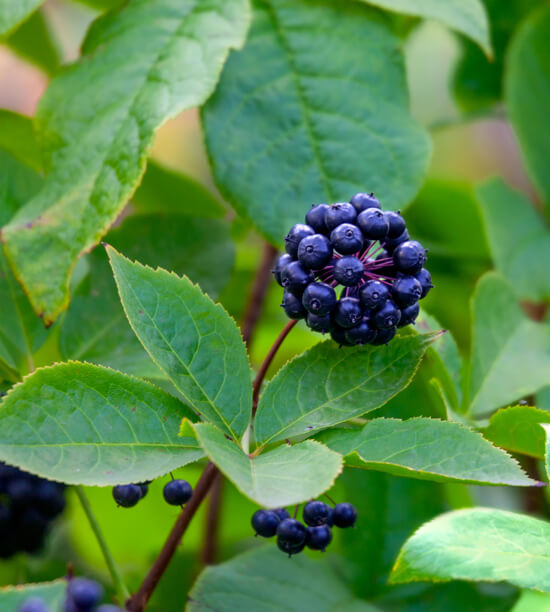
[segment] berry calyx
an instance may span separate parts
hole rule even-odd
[[[113,487],[112,494],[117,505],[125,508],[129,508],[135,506],[139,502],[142,497],[142,491],[138,484],[128,484],[126,485],[118,485]]]
[[[352,504],[345,502],[343,503],[336,504],[332,510],[332,519],[335,526],[342,528],[352,527],[354,525],[357,518],[357,511]]]
[[[303,513],[303,518],[305,523],[310,526],[317,526],[325,524],[330,517],[332,511],[329,505],[321,501],[311,501],[304,506]]]
[[[310,549],[324,552],[332,540],[332,529],[326,524],[318,526],[311,526],[307,528],[307,545]]]
[[[331,232],[330,241],[337,252],[343,255],[350,255],[359,252],[363,246],[364,241],[362,232],[357,226],[349,223],[344,223],[339,225]]]
[[[281,520],[277,514],[273,511],[260,509],[253,514],[251,521],[253,527],[257,535],[264,537],[269,538],[275,535],[277,531],[277,528]]]
[[[389,290],[387,286],[381,282],[376,280],[368,280],[359,290],[359,299],[361,304],[368,309],[376,309],[382,307],[389,297]]]
[[[331,260],[333,253],[333,248],[330,241],[326,236],[319,234],[314,234],[305,238],[300,242],[298,250],[298,258],[301,264],[305,267],[315,270],[321,269]]]
[[[363,279],[364,271],[363,263],[356,256],[345,256],[336,260],[334,267],[333,274],[336,281],[345,286],[353,286],[358,284]]]
[[[191,499],[193,492],[191,485],[186,481],[182,479],[175,479],[170,481],[164,486],[163,495],[166,502],[171,505],[180,506],[186,504]]]

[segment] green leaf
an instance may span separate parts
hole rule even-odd
[[[109,247],[107,249],[124,309],[133,330],[153,360],[166,374],[191,406],[205,419],[214,423],[234,438],[241,437],[250,421],[252,395],[248,360],[240,332],[223,307],[215,304],[185,277],[181,278],[162,269],[153,270],[138,263],[133,263]]]
[[[442,2],[438,0],[363,0],[363,1],[387,10],[439,21],[448,26],[464,34],[477,43],[490,58],[493,54],[490,39],[489,22],[485,7],[481,0],[446,0]]]
[[[539,424],[550,423],[550,413],[530,406],[519,405],[499,410],[491,417],[488,427],[483,431],[483,435],[495,444],[510,451],[541,459],[545,458],[545,434]]]
[[[179,423],[183,417],[193,417],[183,404],[173,397],[151,384],[110,369],[94,365],[75,362],[70,362],[39,369],[12,388],[0,404],[0,459],[47,478],[72,484],[105,485],[149,480],[202,457],[202,452],[194,439],[178,437]]]
[[[550,270],[547,264],[550,259],[550,231],[532,205],[523,195],[509,188],[499,179],[494,179],[481,185],[476,192],[484,215],[485,227],[491,248],[492,257],[496,268],[512,285],[515,292],[519,298],[536,301],[544,301],[550,299]],[[529,270],[529,275],[525,274],[525,270]]]
[[[550,612],[550,597],[548,594],[532,591],[524,590],[511,612]]]
[[[283,445],[254,457],[245,454],[236,442],[226,438],[222,431],[209,424],[199,424],[194,426],[200,443],[206,453],[218,467],[237,487],[242,493],[260,505],[266,507],[279,507],[297,504],[318,496],[331,487],[335,479],[342,469],[342,457],[318,442],[310,440],[294,445]]]
[[[4,38],[12,32],[18,25],[29,17],[36,8],[42,4],[43,0],[8,0],[0,3],[0,39]]]
[[[521,149],[528,174],[546,203],[550,204],[550,177],[547,170],[547,161],[550,155],[550,140],[544,137],[547,123],[547,110],[550,105],[550,82],[548,76],[550,72],[550,6],[545,3],[541,9],[530,14],[520,27],[512,42],[509,50],[505,83],[506,104],[509,116],[521,145]]]
[[[254,612],[271,612],[277,610],[287,612],[303,612],[308,609],[317,612],[375,612],[378,608],[356,598],[344,581],[325,560],[319,561],[311,559],[304,555],[298,555],[289,562],[285,556],[273,546],[269,545],[249,551],[219,565],[208,567],[201,573],[189,595],[187,610],[193,612],[212,610],[219,612],[232,612],[236,610],[254,610]]]
[[[142,213],[160,212],[210,218],[222,217],[225,212],[224,208],[205,187],[191,178],[181,173],[167,168],[153,161],[149,161],[141,183],[132,198],[132,202],[137,212]]]
[[[0,109],[0,148],[5,150],[29,167],[39,173],[42,169],[42,164],[40,152],[31,118],[19,114],[5,109]],[[0,225],[4,225],[8,220],[3,220]],[[0,166],[4,169],[4,161]],[[23,200],[20,205],[24,204]]]
[[[8,223],[24,202],[28,198],[33,196],[42,186],[42,178],[32,169],[4,150],[0,149],[0,227]],[[2,124],[1,119],[0,122],[0,131]]]
[[[262,445],[279,440],[310,434],[379,408],[409,384],[426,349],[441,334],[433,333],[422,335],[408,335],[394,339],[388,346],[374,347],[359,347],[340,349],[332,340],[318,344],[283,367],[266,387],[260,399],[254,427],[257,441]]]
[[[84,46],[85,57],[54,79],[40,103],[36,118],[47,174],[43,189],[21,211],[3,233],[7,255],[29,295],[34,308],[49,323],[67,306],[69,273],[79,255],[96,243],[115,219],[139,182],[156,129],[168,119],[184,110],[201,104],[211,93],[229,50],[242,44],[248,24],[247,0],[157,0],[135,0],[120,10],[100,17],[91,28]]]
[[[474,508],[447,513],[424,525],[406,542],[397,559],[390,578],[390,583],[412,582],[429,580],[433,581],[468,580],[496,582],[506,581],[522,588],[550,591],[550,523],[527,516],[494,509]]]
[[[67,584],[66,580],[56,580],[51,582],[27,584],[12,586],[0,587],[0,609],[6,612],[16,612],[24,602],[31,597],[36,597],[40,599],[54,610],[61,609],[65,596]]]
[[[358,468],[378,470],[396,475],[441,482],[462,482],[474,484],[530,486],[538,484],[526,475],[515,460],[502,450],[495,447],[478,433],[458,423],[427,418],[416,418],[405,420],[379,418],[370,421],[361,430],[336,429],[320,435],[319,439],[330,448],[345,456],[347,465]]]
[[[497,274],[489,273],[480,280],[473,299],[473,338],[470,383],[470,396],[469,415],[476,417],[487,415],[499,408],[531,394],[550,383],[550,325],[532,322],[525,317],[516,301],[515,295],[511,286]]]
[[[410,202],[420,187],[427,167],[430,149],[427,133],[410,118],[401,40],[391,31],[390,23],[379,12],[354,2],[335,2],[331,0],[256,0],[253,23],[245,49],[229,58],[217,89],[203,109],[205,137],[217,184],[239,213],[248,217],[264,236],[279,245],[290,226],[300,221],[310,203],[348,200],[357,191],[374,190],[386,208],[402,208]]]

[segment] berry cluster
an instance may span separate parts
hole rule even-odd
[[[404,220],[400,214],[392,211],[383,212],[379,202],[373,194],[357,193],[349,203],[321,204],[313,206],[306,215],[306,224],[295,224],[285,238],[287,252],[278,258],[273,272],[277,281],[284,289],[283,307],[288,317],[295,320],[304,319],[311,330],[328,333],[339,345],[386,344],[395,336],[397,328],[413,323],[419,312],[418,300],[424,298],[433,286],[429,272],[423,267],[426,261],[426,251],[420,243],[410,239]],[[339,286],[343,286],[338,297],[335,289]]]
[[[42,548],[51,523],[65,509],[64,485],[41,478],[0,462],[0,559],[6,559],[19,552],[36,553]]]
[[[122,612],[122,608],[109,604],[99,605],[103,595],[103,587],[98,583],[87,578],[71,578],[68,583],[63,609],[64,612]],[[28,599],[19,607],[18,612],[50,612],[50,609],[43,600],[37,597],[32,597]]]
[[[301,552],[306,546],[313,550],[325,551],[332,539],[332,526],[343,528],[352,527],[357,519],[357,511],[351,503],[339,503],[332,508],[326,503],[319,501],[309,501],[303,509],[303,519],[306,525],[291,517],[286,509],[267,510],[263,509],[256,511],[252,517],[251,523],[257,535],[268,538],[277,535],[277,547],[290,556]]]
[[[114,499],[118,506],[129,508],[135,506],[139,501],[145,497],[148,492],[148,486],[151,481],[143,483],[122,485],[115,486],[112,491]],[[163,496],[166,502],[171,505],[180,506],[184,505],[191,499],[193,492],[191,485],[186,481],[182,479],[173,479],[164,486],[163,492]]]

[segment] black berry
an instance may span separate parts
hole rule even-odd
[[[401,310],[401,318],[399,322],[398,327],[403,327],[410,324],[414,323],[419,314],[419,306],[418,302],[415,303],[402,309]]]
[[[334,308],[337,300],[335,291],[331,286],[324,283],[314,282],[307,286],[303,293],[302,302],[308,312],[321,316],[329,314]]]
[[[285,253],[280,256],[276,261],[275,265],[272,271],[274,275],[275,279],[278,284],[282,286],[281,273],[285,266],[292,262],[293,260],[289,254]]]
[[[364,267],[362,262],[355,256],[345,256],[335,261],[333,273],[336,281],[345,286],[352,286],[358,284],[364,275]]]
[[[365,308],[372,309],[380,308],[387,300],[389,296],[389,289],[384,283],[374,280],[368,280],[359,290],[359,298],[360,302]]]
[[[348,342],[353,345],[362,345],[371,343],[375,339],[377,332],[371,325],[367,319],[364,317],[360,324],[347,330],[345,336]]]
[[[186,504],[191,499],[193,491],[191,486],[187,481],[180,479],[175,479],[170,481],[164,486],[163,493],[164,499],[168,504],[180,506]]]
[[[335,324],[330,331],[331,338],[340,346],[352,346],[352,343],[348,342],[346,335],[347,330]]]
[[[303,267],[301,263],[297,261],[293,261],[284,267],[281,272],[281,283],[284,288],[297,295],[301,295],[303,291],[315,278],[312,272],[308,268]]]
[[[307,546],[313,550],[325,551],[326,548],[330,543],[332,539],[332,533],[331,529],[328,525],[324,524],[319,526],[311,526],[307,528]]]
[[[428,293],[434,286],[432,283],[430,272],[427,269],[423,268],[415,275],[418,281],[420,282],[422,289],[421,299],[425,297]]]
[[[422,294],[422,287],[419,281],[413,276],[404,275],[397,278],[394,282],[392,288],[392,297],[399,307],[404,307],[412,305],[420,299]]]
[[[357,213],[354,207],[348,203],[337,203],[330,206],[326,212],[325,217],[325,223],[328,231],[331,231],[339,225],[346,223],[355,223],[357,217]]]
[[[321,501],[311,501],[304,506],[303,513],[303,518],[305,523],[310,526],[317,526],[325,524],[331,515],[331,509],[329,505]]]
[[[391,328],[377,330],[375,338],[369,344],[376,345],[387,345],[395,336],[397,331],[396,327],[389,327]]]
[[[333,524],[338,527],[343,528],[352,527],[357,519],[357,511],[353,505],[349,503],[340,503],[335,505],[332,511],[332,516]]]
[[[384,247],[387,252],[391,255],[397,247],[397,246],[410,239],[409,233],[406,229],[396,238],[388,239],[383,242]]]
[[[384,213],[380,210],[375,208],[368,208],[359,214],[357,218],[357,224],[365,237],[371,240],[381,240],[386,237],[389,229],[389,225]]]
[[[283,294],[283,300],[281,305],[289,318],[297,320],[305,318],[308,313],[307,312],[302,303],[301,298],[296,296],[292,293],[287,290],[285,290]]]
[[[85,578],[78,577],[70,580],[67,589],[67,598],[73,601],[77,609],[90,610],[98,604],[103,594],[103,589],[99,583]]]
[[[125,485],[118,485],[114,487],[112,491],[113,497],[118,506],[129,508],[136,505],[142,497],[142,493],[140,487],[135,484],[129,484]]]
[[[253,527],[257,535],[268,538],[273,536],[276,534],[277,528],[281,520],[277,514],[273,511],[267,510],[259,510],[254,513],[251,522]]]
[[[402,216],[398,213],[391,211],[385,211],[384,215],[388,223],[388,231],[387,235],[389,239],[393,239],[397,238],[406,230],[406,226],[405,221]]]
[[[343,255],[348,255],[356,253],[362,249],[364,240],[362,232],[357,226],[349,223],[344,223],[339,225],[331,232],[330,241],[336,251]]]
[[[290,515],[288,511],[284,508],[277,508],[279,509],[274,509],[273,512],[279,517],[281,521],[287,518],[290,518]]]
[[[298,248],[300,243],[303,238],[313,235],[316,232],[310,226],[303,224],[295,224],[290,230],[285,239],[286,252],[294,258],[297,258]]]
[[[349,202],[353,205],[357,212],[357,214],[368,208],[381,208],[379,200],[375,197],[373,193],[368,194],[366,193],[356,193]]]
[[[280,549],[281,550],[289,555],[295,554],[303,550],[306,543],[307,535],[306,527],[296,519],[288,518],[281,521],[277,529],[277,544]]]
[[[313,228],[315,232],[320,233],[327,233],[327,228],[325,222],[325,217],[326,213],[329,208],[328,204],[319,204],[313,206],[308,212],[305,218],[306,224]]]
[[[359,299],[351,297],[342,297],[337,303],[334,312],[334,319],[337,324],[344,328],[349,328],[359,324],[363,315],[363,311]]]
[[[332,318],[330,314],[320,316],[310,313],[308,313],[306,318],[308,327],[312,330],[324,334],[329,332],[332,328]]]
[[[373,327],[377,329],[388,329],[395,326],[399,323],[401,315],[400,311],[396,304],[391,300],[387,300],[380,309],[373,313],[371,320]]]
[[[314,234],[303,239],[300,243],[298,250],[298,258],[301,264],[306,268],[317,270],[323,268],[331,260],[333,253],[333,249],[331,243],[326,236],[319,234]]]
[[[405,241],[396,248],[393,254],[393,261],[398,270],[406,274],[416,274],[421,270],[426,260],[426,251],[418,241]]]

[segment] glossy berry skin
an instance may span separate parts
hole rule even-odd
[[[331,509],[329,505],[321,501],[310,501],[304,506],[303,513],[303,518],[305,523],[310,526],[314,526],[325,525],[331,514]]]
[[[416,274],[421,270],[426,260],[426,251],[418,241],[407,241],[400,244],[395,250],[393,254],[393,261],[398,270],[406,274]]]
[[[85,578],[78,577],[70,580],[67,589],[67,598],[71,600],[75,605],[77,609],[90,610],[98,604],[103,595],[103,588],[99,583]]]
[[[301,263],[297,261],[293,261],[284,268],[281,272],[281,278],[282,286],[289,291],[297,295],[301,295],[306,287],[315,280],[312,272],[303,267]]]
[[[126,485],[118,485],[113,487],[112,494],[117,505],[125,508],[129,508],[134,506],[138,503],[142,496],[141,488],[135,484],[128,484]]]
[[[392,300],[387,300],[381,308],[372,314],[371,319],[372,326],[377,329],[388,329],[394,327],[399,323],[401,316],[400,310]]]
[[[301,297],[298,297],[286,290],[285,289],[283,296],[282,306],[286,314],[290,319],[299,320],[305,318],[308,314],[302,303]]]
[[[300,243],[303,238],[313,235],[316,232],[310,226],[303,224],[295,224],[290,230],[285,239],[285,244],[286,252],[294,258],[297,258],[298,248]]]
[[[353,505],[349,503],[345,502],[346,503],[339,503],[334,506],[332,514],[333,524],[338,527],[343,528],[347,528],[353,526],[357,518],[357,511]]]
[[[360,324],[347,330],[345,336],[348,342],[353,345],[362,345],[371,343],[376,336],[377,332],[365,317]]]
[[[335,342],[340,346],[352,346],[352,344],[347,340],[346,335],[347,330],[341,327],[336,325],[331,329],[330,333],[331,339]]]
[[[396,326],[390,328],[377,330],[375,338],[369,343],[372,345],[386,345],[395,337],[397,330]]]
[[[163,495],[166,502],[171,505],[180,506],[186,504],[191,499],[193,492],[191,485],[186,481],[182,479],[176,479],[171,481],[170,481],[164,486]]]
[[[423,268],[415,275],[420,284],[422,288],[421,299],[423,299],[434,286],[432,283],[431,274],[427,269]]]
[[[409,231],[405,229],[403,233],[396,238],[386,239],[383,244],[386,251],[391,255],[398,246],[406,241],[410,240]]]
[[[345,256],[335,261],[333,272],[335,280],[339,283],[345,286],[352,286],[358,284],[364,275],[364,267],[362,262],[357,257],[351,256]]]
[[[31,597],[21,604],[17,611],[18,612],[49,612],[49,609],[42,599],[35,597]]]
[[[381,210],[374,208],[368,208],[359,214],[357,218],[357,224],[366,238],[373,240],[381,240],[385,238],[389,229],[389,224],[384,214]]]
[[[350,255],[356,253],[362,249],[364,240],[361,230],[355,225],[347,223],[343,223],[336,227],[331,233],[330,240],[335,250],[344,255]]]
[[[332,533],[331,529],[328,525],[324,524],[319,526],[311,526],[307,528],[307,547],[313,550],[325,551],[326,548],[332,540]]]
[[[387,286],[379,281],[375,280],[368,280],[359,290],[359,298],[360,302],[365,308],[372,309],[376,309],[382,307],[389,297],[389,290]]]
[[[419,314],[419,306],[418,302],[415,303],[402,309],[401,310],[401,318],[399,323],[396,327],[403,327],[410,324],[414,323]]]
[[[273,511],[260,509],[254,513],[251,520],[252,526],[258,536],[269,538],[275,535],[279,524],[281,520],[277,514]]]
[[[306,268],[317,270],[322,268],[329,263],[333,254],[333,249],[330,242],[327,237],[321,234],[314,234],[303,239],[300,243],[298,249],[298,258],[301,264]]]
[[[357,212],[357,214],[368,208],[381,208],[379,200],[375,197],[373,193],[368,194],[366,193],[356,193],[349,202],[353,205]]]
[[[406,230],[406,226],[405,221],[402,216],[398,213],[393,211],[385,211],[384,215],[388,223],[388,231],[387,236],[389,239],[393,239],[397,238]]]
[[[328,284],[318,282],[314,282],[307,286],[302,297],[302,302],[307,311],[313,314],[320,316],[326,315],[332,312],[336,304],[337,298],[334,289]]]
[[[306,527],[300,522],[292,518],[288,518],[280,522],[277,531],[277,544],[280,549],[290,555],[295,554],[303,549],[306,543],[307,535]]]
[[[422,292],[422,287],[419,281],[413,276],[405,276],[397,277],[392,286],[392,297],[399,307],[405,307],[410,306],[420,299]]]
[[[293,258],[288,254],[284,253],[277,259],[274,267],[272,272],[277,283],[282,286],[281,273],[285,266],[292,262]]]
[[[328,204],[319,204],[312,207],[307,213],[305,218],[306,224],[313,228],[316,233],[327,233],[327,228],[325,222],[325,217],[326,213],[329,208]]]
[[[356,325],[362,320],[363,312],[359,299],[351,297],[342,297],[337,303],[334,313],[334,319],[337,324],[346,329]]]
[[[332,328],[332,318],[330,314],[319,316],[308,312],[307,317],[307,325],[311,330],[316,331],[322,334],[328,333]]]
[[[273,510],[277,515],[280,519],[281,521],[291,517],[288,511],[284,508],[278,508]]]
[[[357,217],[357,213],[354,207],[348,203],[337,203],[330,206],[326,212],[325,217],[325,223],[328,231],[331,231],[339,225],[346,223],[354,224]]]

